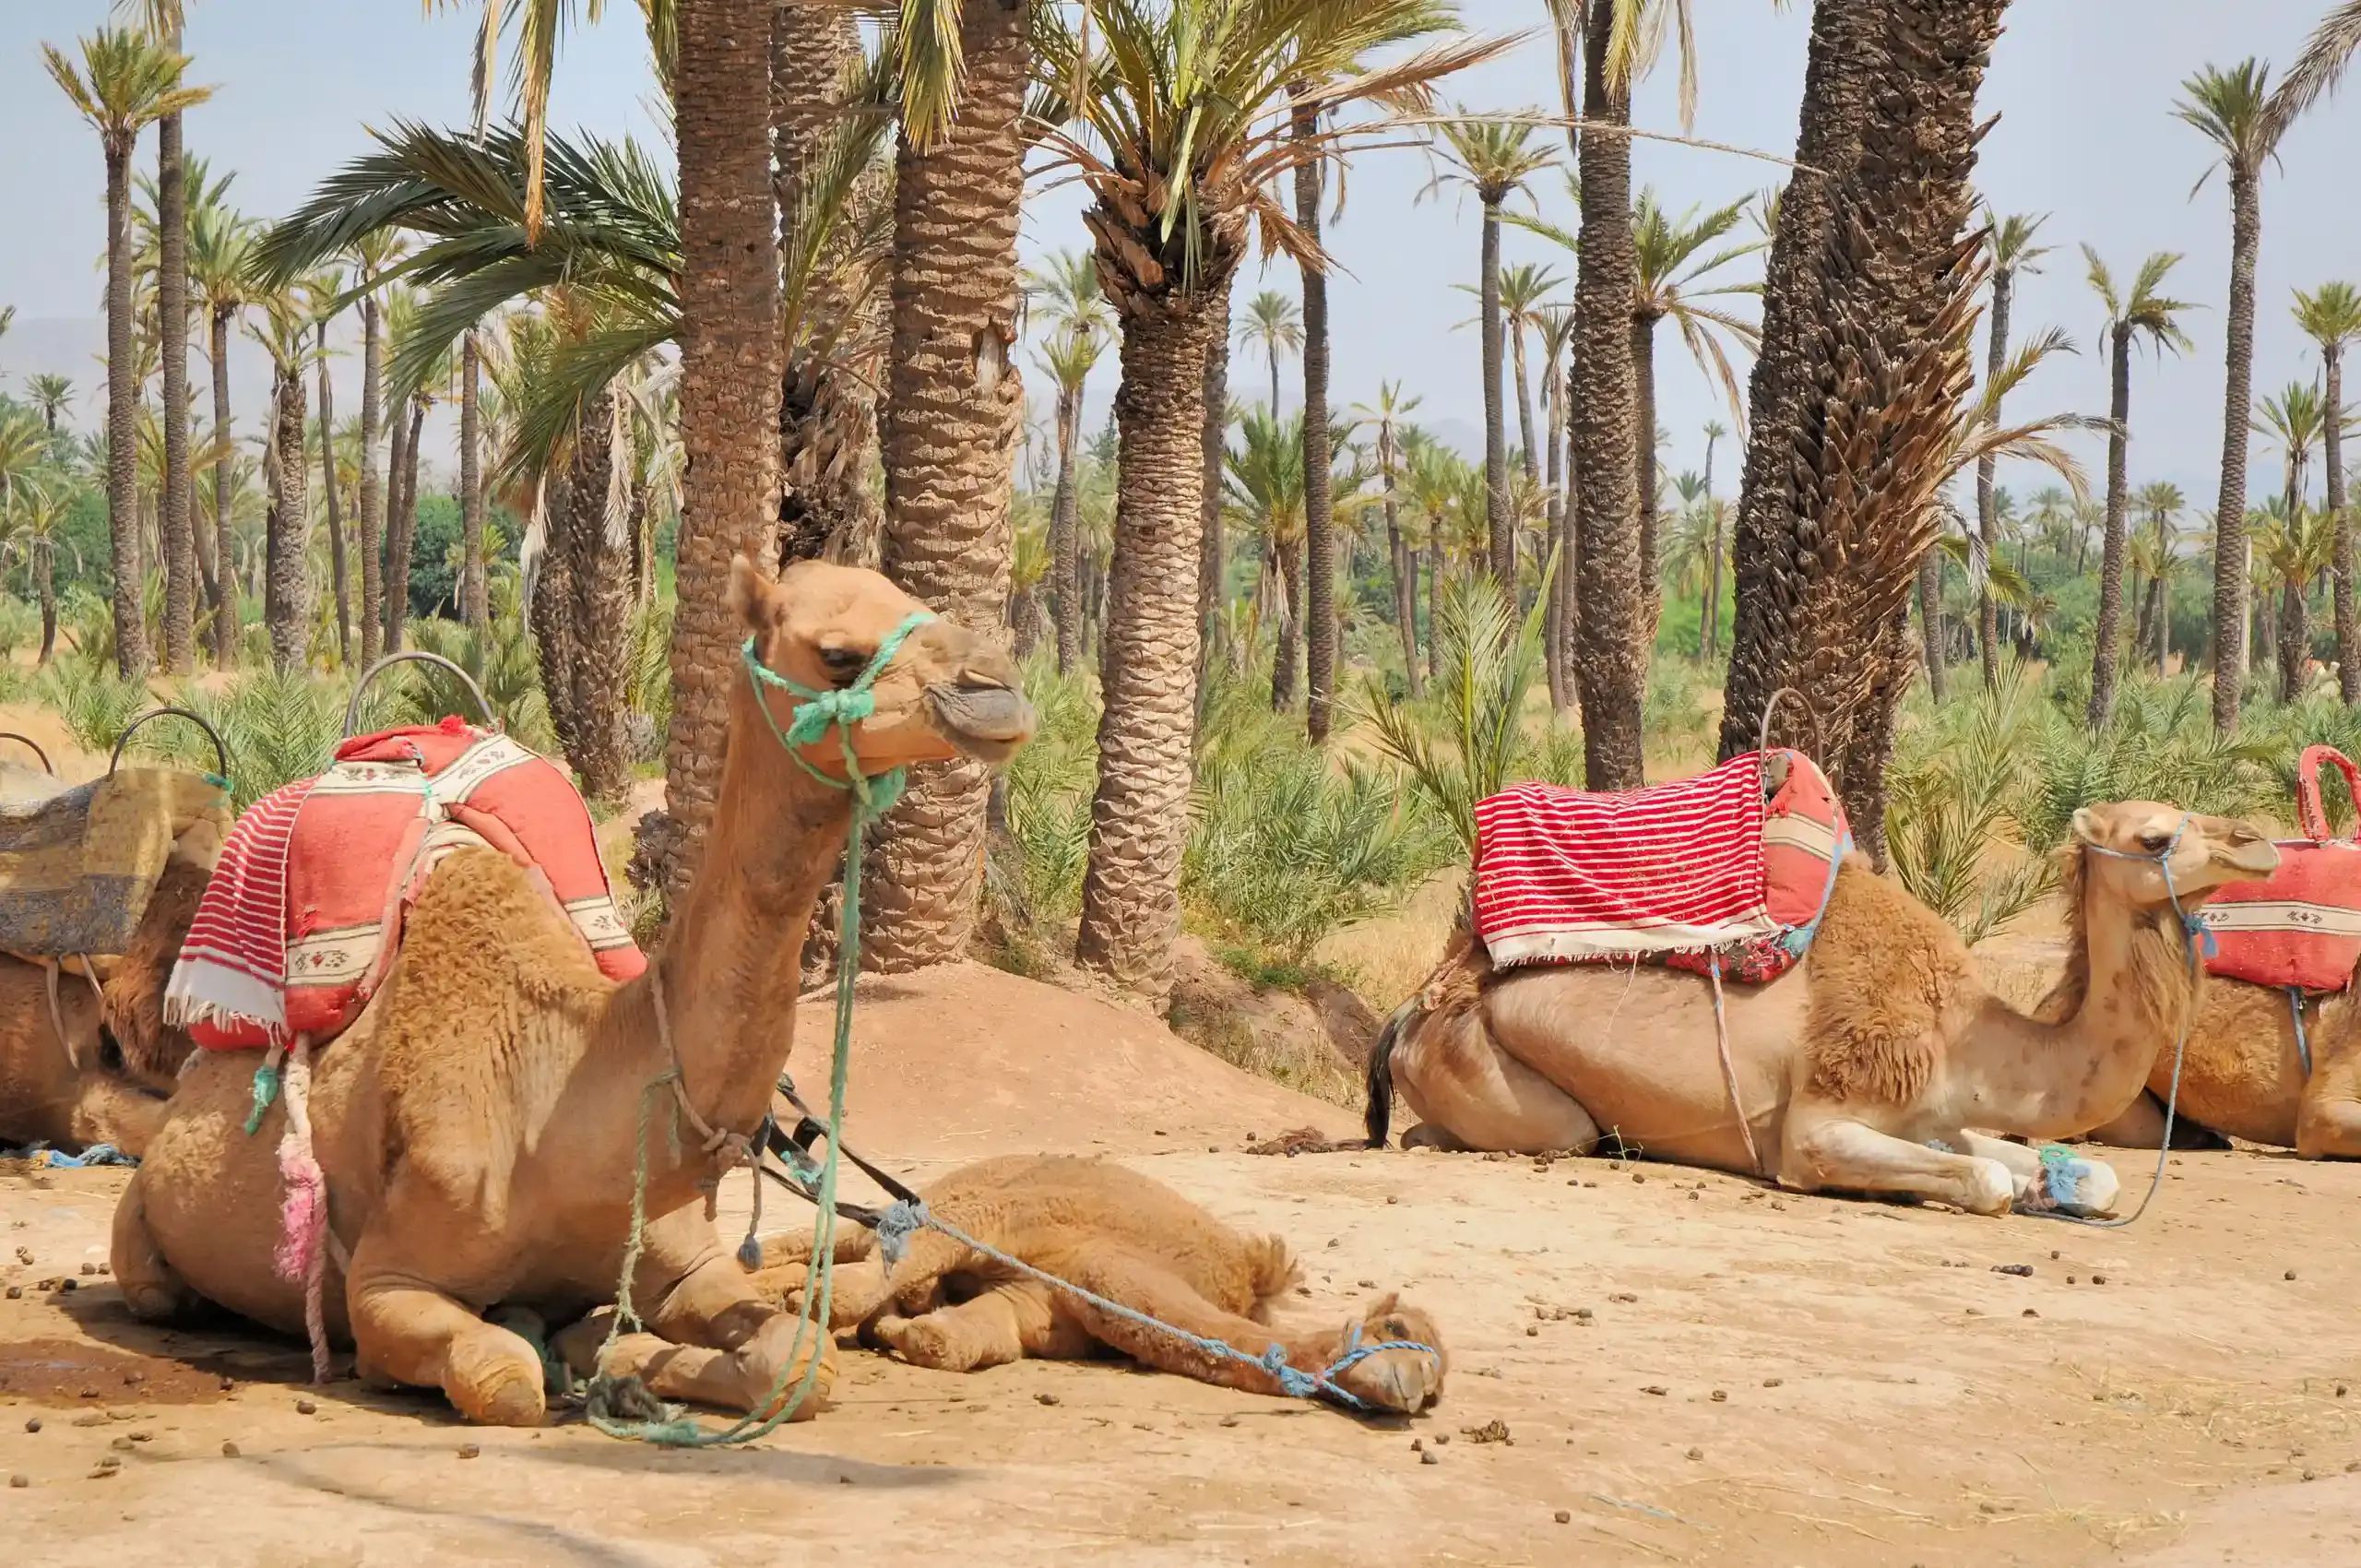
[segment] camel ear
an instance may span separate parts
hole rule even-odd
[[[727,600],[730,611],[750,632],[760,634],[777,624],[780,614],[773,594],[773,585],[766,581],[748,557],[742,553],[732,557]]]
[[[2075,812],[2071,820],[2071,831],[2076,839],[2084,844],[2096,844],[2100,841],[2101,831],[2096,816],[2089,807],[2082,807]]]

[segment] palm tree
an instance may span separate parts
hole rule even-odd
[[[386,485],[381,482],[376,457],[385,420],[383,373],[383,283],[400,257],[403,246],[397,233],[388,227],[371,230],[350,240],[348,248],[357,274],[363,339],[360,423],[361,460],[357,494],[357,541],[361,563],[361,658],[364,668],[374,664],[382,654],[385,592],[383,552],[386,517]]]
[[[1487,511],[1489,568],[1503,590],[1513,594],[1517,579],[1513,529],[1510,506],[1505,423],[1501,401],[1504,349],[1501,293],[1501,226],[1506,202],[1525,191],[1530,177],[1556,162],[1554,150],[1535,141],[1536,127],[1529,123],[1466,117],[1464,106],[1459,116],[1439,126],[1436,150],[1446,167],[1430,183],[1430,191],[1446,182],[1465,185],[1477,195],[1483,212],[1479,256],[1480,329],[1486,435]]]
[[[2111,719],[2117,682],[2129,496],[2127,473],[2131,350],[2142,338],[2160,352],[2187,349],[2189,342],[2176,317],[2194,306],[2161,293],[2165,278],[2181,258],[2177,253],[2153,253],[2142,264],[2128,292],[2122,292],[2095,250],[2083,245],[2089,281],[2106,313],[2101,339],[2109,346],[2111,369],[2106,506],[2091,693],[2085,724],[2094,733],[2104,729]]]
[[[1079,498],[1075,472],[1085,387],[1088,376],[1103,352],[1112,325],[1098,288],[1095,268],[1086,252],[1061,252],[1051,256],[1044,269],[1027,274],[1027,289],[1039,300],[1049,335],[1039,361],[1057,389],[1055,416],[1059,467],[1050,524],[1050,593],[1059,672],[1070,673],[1080,660],[1082,623],[1078,569]]]
[[[1331,467],[1335,450],[1329,422],[1330,352],[1329,316],[1324,258],[1320,258],[1323,160],[1315,155],[1298,161],[1294,169],[1295,220],[1306,252],[1298,258],[1302,302],[1304,395],[1301,415],[1301,480],[1305,504],[1307,736],[1314,745],[1323,745],[1329,737],[1337,648],[1335,518]],[[1308,100],[1314,84],[1299,79],[1289,84],[1291,133],[1311,147],[1318,142],[1320,113]]]
[[[2171,580],[2179,561],[2176,549],[2177,519],[2187,505],[2179,487],[2165,481],[2144,486],[2132,499],[2132,505],[2149,522],[2149,532],[2142,538],[2146,548],[2136,563],[2148,579],[2148,590],[2142,605],[2140,634],[2134,643],[2143,649],[2153,646],[2158,679],[2168,675]]]
[[[1572,681],[1567,664],[1568,638],[1566,633],[1573,577],[1567,442],[1568,415],[1565,379],[1560,370],[1572,343],[1574,321],[1571,305],[1560,305],[1542,313],[1539,323],[1544,365],[1543,383],[1548,449],[1546,468],[1548,542],[1544,554],[1554,554],[1558,564],[1544,620],[1545,665],[1552,708],[1562,713],[1571,706]]]
[[[352,657],[348,555],[333,450],[334,413],[326,329],[341,302],[342,274],[331,269],[319,275],[309,291],[317,340],[315,356],[325,519],[330,549],[333,616],[339,662],[350,666]]]
[[[1417,395],[1406,395],[1399,381],[1382,381],[1376,399],[1353,410],[1366,422],[1375,425],[1375,456],[1382,490],[1394,611],[1403,647],[1406,681],[1412,696],[1420,695],[1423,685],[1418,661],[1416,620],[1416,566],[1401,529],[1399,486],[1404,432],[1403,418],[1421,401]]]
[[[1522,262],[1501,268],[1499,286],[1499,304],[1516,400],[1522,459],[1526,478],[1536,484],[1541,481],[1541,451],[1536,433],[1528,372],[1527,336],[1542,328],[1547,298],[1562,281],[1544,266]]]
[[[2332,553],[2333,535],[2324,514],[2299,502],[2291,506],[2283,495],[2255,515],[2255,552],[2266,584],[2277,593],[2275,640],[2280,669],[2279,699],[2291,704],[2301,695],[2309,663],[2309,588],[2315,578],[2329,565]],[[2272,610],[2266,598],[2265,613]]]
[[[1283,421],[1269,411],[1249,410],[1241,416],[1240,445],[1227,456],[1225,478],[1226,518],[1248,528],[1264,542],[1264,601],[1275,605],[1277,636],[1271,704],[1275,710],[1284,710],[1292,704],[1296,649],[1301,636],[1305,598],[1301,574],[1305,523],[1301,413]]]
[[[2172,109],[2176,117],[2200,130],[2213,145],[2228,174],[2231,197],[2231,279],[2228,303],[2224,443],[2215,535],[2213,719],[2217,730],[2227,734],[2236,723],[2247,660],[2247,550],[2244,531],[2247,508],[2248,414],[2251,403],[2255,279],[2260,235],[2260,186],[2263,163],[2272,153],[2284,124],[2272,111],[2268,87],[2269,68],[2251,57],[2228,70],[2210,65],[2183,83],[2183,97]]]
[[[2356,621],[2353,527],[2347,512],[2343,447],[2343,418],[2330,418],[2323,427],[2327,513],[2331,521],[2333,538],[2331,579],[2340,694],[2347,707],[2361,702],[2361,622]],[[2361,291],[2346,281],[2329,281],[2309,293],[2296,292],[2295,313],[2298,327],[2319,346],[2322,360],[2324,405],[2331,410],[2343,410],[2342,360],[2344,346],[2361,337]],[[2298,77],[2293,73],[2281,90],[2284,95]]]
[[[2296,382],[2277,395],[2262,398],[2250,422],[2250,432],[2272,437],[2283,454],[2284,490],[2272,515],[2281,530],[2279,564],[2286,567],[2308,545],[2312,517],[2308,503],[2308,476],[2313,449],[2319,440],[2328,419],[2317,386]],[[2256,610],[2259,660],[2268,662],[2264,656],[2279,648],[2278,630],[2287,624],[2287,613],[2271,603],[2267,593]],[[2327,518],[2318,518],[2324,537]],[[2280,573],[2283,591],[2286,572]]]
[[[1920,421],[1951,429],[1968,385],[1969,342],[1949,336],[1974,323],[1961,284],[1975,279],[1961,241],[1975,203],[1970,183],[1979,126],[1975,102],[2006,0],[1957,0],[1900,13],[1870,0],[1821,0],[1811,34],[1796,160],[1814,172],[1791,178],[1779,200],[1766,267],[1762,342],[1750,386],[1750,448],[1732,546],[1735,624],[1718,751],[1726,757],[1753,749],[1768,700],[1781,687],[1795,685],[1823,726],[1827,756],[1858,839],[1874,858],[1882,850],[1883,776],[1901,700],[1912,675],[1905,606],[1926,548],[1938,530],[1921,506],[1935,494],[1917,458],[1892,469],[1858,470],[1845,443],[1869,439],[1886,454]],[[1848,558],[1830,546],[1831,501],[1857,482],[1874,485],[1847,523],[1861,553]],[[1841,417],[1825,393],[1860,365],[1861,387]]]
[[[459,576],[459,606],[463,623],[480,635],[490,627],[486,564],[486,505],[481,472],[481,356],[479,327],[470,326],[462,336],[460,387],[459,471],[462,512],[462,559]]]
[[[36,666],[46,667],[53,655],[58,619],[54,576],[55,553],[63,527],[76,498],[71,488],[62,483],[48,485],[29,481],[9,486],[4,511],[7,543],[22,552],[40,609],[42,631]]]
[[[1471,472],[1480,486],[1481,470],[1472,470],[1453,452],[1413,429],[1405,429],[1404,452],[1406,459],[1404,489],[1422,525],[1428,590],[1428,636],[1425,664],[1430,680],[1438,675],[1440,657],[1433,637],[1442,579],[1447,565],[1453,513]]]
[[[1242,346],[1261,349],[1267,360],[1271,391],[1268,407],[1275,418],[1280,405],[1279,357],[1282,352],[1300,352],[1304,343],[1301,320],[1295,303],[1277,291],[1266,290],[1257,293],[1246,305],[1244,315],[1235,329],[1238,342]]]
[[[1351,123],[1346,112],[1361,103],[1419,107],[1432,81],[1501,52],[1502,42],[1456,42],[1376,65],[1366,54],[1450,26],[1454,12],[1436,0],[1169,0],[1109,9],[1087,49],[1062,14],[1046,9],[1035,18],[1047,80],[1086,83],[1072,127],[1049,133],[1049,149],[1074,167],[1094,200],[1085,218],[1097,242],[1098,273],[1122,327],[1122,382],[1114,407],[1121,457],[1107,683],[1076,958],[1153,997],[1169,990],[1192,767],[1204,409],[1202,402],[1213,296],[1240,258],[1251,224],[1289,255],[1317,255],[1283,208],[1274,187],[1301,159],[1335,157],[1354,143],[1400,129],[1387,118]],[[1293,81],[1315,83],[1291,104],[1320,116],[1325,128],[1306,137],[1277,110]]]
[[[2032,243],[2047,215],[2014,214],[1994,218],[1985,231],[1991,266],[1987,375],[1998,374],[2009,361],[2009,342],[2014,281],[2019,271],[2038,272],[2034,263],[2051,249]],[[1998,608],[1988,585],[1979,595],[1979,642],[1986,691],[1999,691]],[[1987,558],[1998,550],[1994,461],[1988,457],[1978,465],[1976,476],[1977,528]]]
[[[53,435],[58,429],[63,411],[73,400],[74,387],[70,378],[53,374],[42,374],[32,376],[28,385],[28,393],[34,407],[40,411],[46,431]]]
[[[130,165],[138,135],[148,125],[207,101],[211,89],[180,85],[187,58],[137,33],[107,28],[81,41],[81,67],[53,45],[42,45],[47,71],[76,109],[101,135],[106,172],[108,310],[109,458],[108,498],[116,592],[113,597],[118,670],[127,679],[145,674],[150,662],[144,618],[136,469],[137,382],[128,372],[134,362],[133,269],[129,241]]]
[[[304,363],[312,318],[294,290],[279,290],[256,302],[265,314],[260,327],[250,322],[249,329],[269,354],[273,368],[272,415],[264,460],[268,505],[266,523],[265,616],[275,666],[282,672],[304,669],[311,620],[310,585],[305,548],[308,525]]]

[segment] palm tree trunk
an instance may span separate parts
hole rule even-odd
[[[1719,608],[1725,543],[1723,529],[1726,519],[1708,493],[1706,505],[1716,508],[1713,515],[1714,532],[1709,543],[1708,576],[1703,618],[1703,656],[1710,659],[1719,647]]]
[[[480,349],[475,328],[463,333],[459,434],[459,478],[463,522],[463,562],[459,594],[462,621],[470,628],[481,632],[489,622],[485,551],[485,505],[481,470]]]
[[[1997,267],[1992,276],[1987,377],[1996,380],[2006,370],[2014,270]],[[1978,534],[1987,561],[1998,560],[1999,540],[1995,457],[1988,454],[1978,460],[1975,481]],[[1999,685],[1998,627],[1997,604],[1987,578],[1979,599],[1979,642],[1986,691],[1997,692]],[[2111,445],[2110,469],[2112,487],[2114,454]],[[1993,422],[1997,425],[1999,410],[1995,407]]]
[[[1560,564],[1552,588],[1557,612],[1557,648],[1563,677],[1562,701],[1558,711],[1579,721],[1580,685],[1575,668],[1581,614],[1579,587],[1581,576],[1579,538],[1581,478],[1579,469],[1580,447],[1571,411],[1572,390],[1575,380],[1575,357],[1570,346],[1569,363],[1558,394],[1569,409],[1565,430],[1564,488],[1556,539]]]
[[[1635,483],[1639,453],[1637,391],[1631,325],[1638,267],[1631,221],[1631,148],[1628,137],[1594,131],[1582,137],[1580,152],[1582,259],[1575,299],[1575,375],[1571,400],[1575,443],[1579,625],[1575,630],[1577,683],[1583,713],[1586,786],[1596,791],[1636,788],[1644,781],[1642,716],[1645,680],[1646,584]],[[1629,124],[1629,88],[1609,88],[1605,68],[1616,7],[1613,0],[1590,0],[1584,57],[1585,120],[1614,126]]]
[[[150,664],[144,617],[144,587],[136,472],[136,409],[139,390],[134,371],[133,265],[129,241],[129,147],[110,147],[106,149],[108,337],[108,500],[114,590],[112,600],[119,675],[127,680],[144,677]]]
[[[573,612],[575,596],[571,578],[578,464],[570,460],[552,465],[542,478],[540,498],[541,547],[530,579],[526,611],[552,730],[563,754],[579,772],[586,729],[577,704],[581,684],[576,678],[576,625]]]
[[[1304,395],[1302,431],[1303,489],[1308,564],[1304,614],[1307,635],[1307,733],[1313,745],[1325,743],[1331,730],[1337,636],[1335,597],[1337,568],[1332,488],[1332,446],[1329,424],[1330,340],[1326,274],[1321,266],[1307,261],[1301,267]],[[1322,160],[1307,157],[1294,171],[1297,223],[1315,247],[1321,236]],[[1309,141],[1318,135],[1318,112],[1299,106],[1292,114],[1295,138]]]
[[[1080,387],[1060,387],[1056,409],[1058,471],[1050,518],[1051,580],[1058,671],[1062,675],[1071,673],[1080,660],[1081,608],[1078,566],[1078,496],[1076,477]]]
[[[189,674],[195,670],[195,621],[196,583],[193,477],[189,444],[187,222],[182,114],[174,113],[159,121],[157,306],[162,383],[163,489],[160,519],[166,583],[163,634],[166,670],[172,674]]]
[[[1636,465],[1635,477],[1640,552],[1640,581],[1644,610],[1642,632],[1646,645],[1652,646],[1661,606],[1660,493],[1654,344],[1655,319],[1632,315],[1631,340],[1636,427]]]
[[[1193,672],[1197,625],[1191,570],[1200,552],[1204,360],[1214,327],[1201,296],[1174,300],[1172,309],[1129,312],[1122,316],[1121,384],[1116,398],[1120,478],[1114,555],[1120,574],[1106,637],[1117,649],[1097,735],[1099,764],[1092,807],[1092,837],[1075,949],[1076,960],[1155,1000],[1170,990],[1172,946],[1180,932],[1180,874],[1192,773]],[[1209,255],[1208,271],[1224,265]]]
[[[2324,422],[2327,503],[2333,525],[2332,597],[2341,699],[2349,707],[2361,703],[2361,622],[2356,621],[2353,524],[2346,511],[2346,484],[2342,455],[2342,342],[2322,342],[2325,401],[2329,414]]]
[[[1840,354],[1868,347],[1889,364],[1911,364],[1957,285],[1952,257],[1970,212],[1976,134],[1975,98],[2007,0],[1823,0],[1815,9],[1796,160],[1821,173],[1794,177],[1786,189],[1767,265],[1762,347],[1750,379],[1750,438],[1733,554],[1736,624],[1719,750],[1725,758],[1753,749],[1766,702],[1780,686],[1796,686],[1827,735],[1821,764],[1835,777],[1857,840],[1874,859],[1883,859],[1884,769],[1900,702],[1911,677],[1905,619],[1911,581],[1922,560],[1915,551],[1883,563],[1877,612],[1838,627],[1827,624],[1829,600],[1867,587],[1857,564],[1833,569],[1809,548],[1822,511],[1821,494],[1842,456],[1824,447],[1826,389],[1836,385]],[[1813,657],[1833,646],[1847,650],[1840,660]]]
[[[322,469],[326,524],[330,539],[333,594],[339,663],[350,666],[352,657],[350,618],[349,569],[335,465],[331,379],[326,360],[326,322],[319,324],[319,358],[317,371],[320,429],[323,436]]]
[[[2124,569],[2127,558],[2128,477],[2127,470],[2130,336],[2118,322],[2113,328],[2106,508],[2102,556],[2100,595],[2095,626],[2092,688],[2086,716],[2086,725],[2094,733],[2105,729],[2111,719],[2117,683]]]
[[[1508,344],[1519,420],[1522,467],[1528,482],[1537,488],[1540,483],[1540,454],[1528,375],[1526,336],[1523,326],[1503,321],[1503,329]]]
[[[1207,691],[1206,674],[1219,640],[1228,567],[1221,505],[1223,468],[1228,426],[1231,277],[1227,275],[1206,291],[1206,314],[1213,329],[1207,344],[1202,387],[1204,405],[1202,419],[1203,483],[1201,517],[1199,691]]]
[[[2248,579],[2246,507],[2248,422],[2251,407],[2255,283],[2260,238],[2260,172],[2232,167],[2232,244],[2224,406],[2225,423],[2217,506],[2215,510],[2213,720],[2217,731],[2225,734],[2236,728],[2247,665]]]
[[[1413,697],[1422,694],[1423,683],[1418,662],[1416,622],[1417,553],[1408,548],[1399,527],[1396,465],[1398,458],[1394,427],[1390,419],[1380,430],[1380,457],[1383,488],[1383,506],[1395,618],[1404,653],[1406,682]]]
[[[413,396],[406,422],[398,406],[392,411],[398,451],[392,471],[386,552],[383,650],[390,653],[401,650],[409,604],[409,588],[414,536],[420,460],[419,445],[426,405]]]
[[[1486,449],[1486,495],[1489,571],[1513,602],[1516,588],[1516,553],[1509,486],[1501,390],[1504,349],[1500,289],[1501,248],[1501,202],[1487,193],[1483,205],[1480,252],[1480,320]]]
[[[42,620],[42,638],[36,668],[47,668],[53,656],[57,626],[57,604],[54,585],[54,543],[45,540],[38,544],[32,552],[33,568]]]
[[[231,409],[228,356],[230,312],[217,310],[209,315],[209,352],[212,389],[213,441],[216,450],[213,486],[214,571],[210,586],[213,612],[212,638],[215,667],[228,670],[235,661],[239,631],[232,518],[233,498]]]
[[[571,465],[572,501],[563,540],[553,540],[552,553],[564,552],[576,739],[568,754],[588,800],[609,805],[621,804],[631,784],[626,707],[619,698],[626,684],[632,588],[627,560],[630,500],[628,474],[617,475],[614,465],[629,463],[628,439],[617,440],[618,391],[611,386],[586,412],[577,434]]]
[[[2139,605],[2137,624],[2130,639],[2131,655],[2142,656],[2153,644],[2153,621],[2158,596],[2159,579],[2135,571],[2133,575],[2130,599]]]
[[[1021,383],[1008,350],[1015,339],[1016,249],[1027,139],[1023,112],[1030,81],[1029,5],[1019,0],[964,5],[958,24],[967,75],[957,118],[939,145],[921,150],[903,137],[896,156],[888,398],[884,443],[886,496],[884,573],[940,614],[987,638],[1004,635],[1012,547],[1008,517],[1014,452],[1024,405]],[[868,865],[866,964],[897,973],[965,956],[974,927],[990,779],[982,764],[963,759],[913,769],[905,799],[879,826]]]
[[[1275,712],[1291,709],[1296,694],[1302,619],[1301,560],[1299,544],[1280,540],[1275,536],[1268,541],[1281,585],[1282,602],[1274,662],[1272,706]]]
[[[2281,621],[2279,630],[2280,700],[2284,703],[2294,703],[2301,694],[2309,660],[2309,607],[2304,585],[2290,583],[2281,590]]]
[[[380,305],[374,293],[362,300],[362,316],[364,335],[360,441],[358,544],[361,583],[360,622],[362,667],[374,665],[382,654],[383,558],[386,497],[379,477],[377,449],[383,425]],[[397,460],[401,442],[400,425],[397,420],[393,446]],[[222,535],[225,551],[230,538],[225,521]],[[388,469],[388,483],[398,462]]]
[[[1427,674],[1430,682],[1440,678],[1440,652],[1436,635],[1439,623],[1440,587],[1444,559],[1442,543],[1430,543],[1426,552],[1428,631],[1426,644]]]
[[[1931,694],[1939,703],[1946,697],[1944,632],[1941,616],[1941,556],[1939,551],[1929,550],[1920,564],[1917,589],[1924,659]]]
[[[1558,558],[1544,616],[1545,671],[1553,711],[1562,711],[1567,705],[1569,682],[1562,624],[1565,596],[1560,588],[1572,567],[1565,558],[1561,541],[1565,535],[1564,457],[1565,440],[1564,398],[1554,362],[1545,368],[1544,402],[1548,410],[1547,507],[1548,544],[1544,557],[1554,552]]]
[[[278,479],[266,528],[266,614],[274,664],[282,671],[301,671],[305,665],[309,641],[311,612],[306,556],[308,453],[305,439],[305,392],[299,364],[279,367],[276,433],[273,452]]]

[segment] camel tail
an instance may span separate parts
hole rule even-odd
[[[1366,1075],[1365,1126],[1370,1148],[1382,1148],[1387,1146],[1394,1098],[1394,1087],[1391,1057],[1401,1038],[1419,1011],[1420,996],[1414,994],[1388,1018],[1370,1051]]]
[[[1250,1265],[1255,1309],[1252,1315],[1258,1321],[1267,1321],[1268,1308],[1280,1301],[1301,1281],[1301,1271],[1282,1237],[1273,1234],[1250,1241]]]

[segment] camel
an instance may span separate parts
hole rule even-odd
[[[801,951],[816,896],[837,869],[850,820],[843,743],[866,775],[962,754],[997,764],[1030,738],[1036,722],[1009,655],[949,621],[920,619],[874,679],[871,716],[784,754],[796,699],[731,666],[725,772],[701,867],[645,975],[620,986],[601,976],[574,927],[529,873],[493,849],[457,850],[427,878],[386,982],[314,1065],[308,1111],[326,1191],[328,1237],[319,1313],[328,1340],[353,1346],[356,1372],[371,1384],[434,1386],[475,1423],[537,1426],[547,1419],[543,1365],[533,1341],[484,1315],[567,1324],[614,1297],[628,1235],[644,1107],[648,1107],[645,1242],[628,1289],[647,1331],[621,1338],[597,1371],[640,1379],[659,1397],[767,1415],[811,1373],[798,1420],[824,1406],[835,1370],[824,1333],[796,1351],[796,1319],[760,1296],[711,1221],[710,1194],[731,1157],[719,1134],[755,1134],[790,1051]],[[255,1053],[208,1051],[188,1074],[114,1217],[112,1265],[134,1314],[164,1321],[207,1301],[281,1332],[305,1328],[305,1290],[275,1269],[283,1190],[275,1154],[288,1096],[246,1136]],[[734,563],[728,602],[766,671],[822,691],[853,685],[886,639],[924,609],[875,573],[809,561],[768,582],[742,558]]]
[[[1587,1152],[1609,1133],[1646,1158],[1762,1176],[1794,1191],[1907,1194],[1991,1216],[2023,1203],[2101,1214],[2112,1208],[2118,1183],[2104,1163],[2078,1160],[2046,1177],[2042,1156],[1992,1133],[2041,1140],[2069,1136],[2112,1117],[2131,1102],[2201,1000],[2206,980],[2190,973],[2173,894],[2191,910],[2216,886],[2269,873],[2279,851],[2252,826],[2134,801],[2079,810],[2061,861],[2072,936],[2068,969],[2046,1016],[2027,1018],[1987,992],[1952,927],[1856,854],[1840,864],[1818,933],[1802,962],[1768,984],[1726,986],[1727,1072],[1718,1049],[1712,980],[1668,968],[1572,967],[1493,972],[1471,935],[1388,1025],[1370,1058],[1369,1126],[1373,1146],[1384,1143],[1394,1082],[1424,1124],[1405,1140],[1485,1150]]]
[[[1381,1349],[1337,1373],[1336,1384],[1371,1408],[1415,1415],[1440,1398],[1447,1361],[1434,1321],[1389,1293],[1336,1329],[1285,1331],[1272,1327],[1271,1309],[1301,1277],[1282,1237],[1243,1235],[1165,1185],[1105,1158],[1020,1155],[983,1160],[942,1176],[922,1193],[930,1214],[1033,1267],[1192,1334],[1259,1358],[1275,1348],[1291,1368],[1322,1374],[1355,1346],[1402,1343],[1433,1349]],[[830,1325],[887,1347],[914,1366],[969,1372],[1030,1357],[1070,1360],[1113,1349],[1148,1366],[1219,1385],[1268,1395],[1284,1392],[1275,1372],[1215,1354],[1026,1276],[931,1229],[915,1233],[900,1259],[888,1268],[868,1230],[839,1237]],[[788,1300],[803,1289],[813,1244],[810,1235],[765,1240],[757,1289]]]
[[[167,1099],[193,1046],[185,1032],[164,1024],[161,1006],[164,987],[222,845],[220,824],[204,817],[181,833],[125,954],[66,966],[80,972],[54,973],[40,963],[0,953],[0,1146],[39,1143],[74,1152],[105,1143],[136,1158],[143,1155],[164,1119]]]

